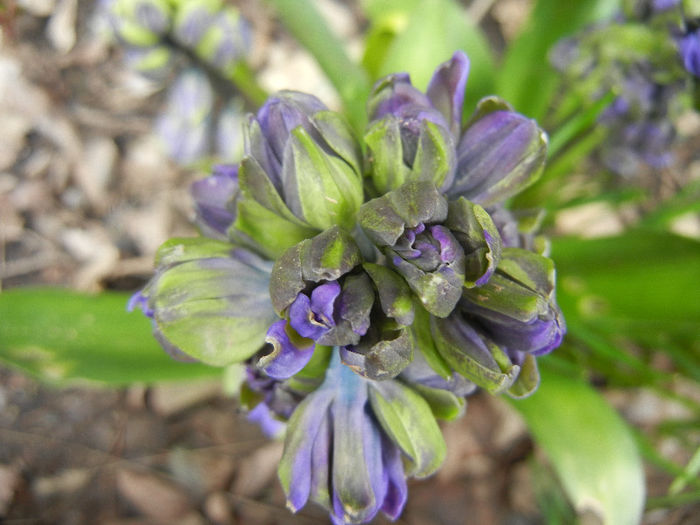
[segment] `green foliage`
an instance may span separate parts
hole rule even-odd
[[[642,358],[625,350],[631,343],[666,353],[682,373],[695,380],[700,380],[700,362],[697,345],[697,328],[700,324],[700,303],[691,298],[700,296],[700,242],[663,232],[636,230],[614,237],[586,240],[575,238],[553,239],[552,257],[556,260],[559,284],[558,298],[569,327],[569,343],[583,345],[591,354],[591,364],[608,377],[624,384],[653,384],[668,381],[669,377],[656,370]]]
[[[150,321],[139,312],[126,312],[128,294],[107,292],[97,295],[87,295],[60,289],[27,288],[7,291],[0,294],[0,359],[46,381],[63,384],[77,379],[115,385],[127,385],[134,382],[148,382],[221,376],[221,369],[193,363],[184,363],[174,360],[164,352],[152,335]]]
[[[577,511],[591,511],[599,516],[604,524],[617,525],[633,525],[639,523],[644,504],[644,474],[640,457],[632,435],[626,425],[605,400],[585,383],[553,372],[546,366],[547,360],[542,359],[542,383],[536,393],[524,400],[513,402],[513,406],[522,414],[537,443],[545,451],[567,494]]]
[[[365,6],[372,24],[367,42],[364,62],[373,78],[400,71],[409,72],[414,86],[421,90],[425,89],[433,72],[435,64],[449,59],[455,50],[462,49],[470,58],[470,77],[466,88],[465,107],[470,112],[479,99],[492,93],[495,68],[492,52],[481,30],[470,21],[462,6],[451,0],[424,0],[407,2],[381,1],[365,1]]]
[[[558,75],[548,63],[548,54],[552,46],[561,38],[571,35],[588,24],[611,16],[619,9],[619,0],[576,0],[564,2],[560,0],[538,0],[523,31],[517,39],[509,45],[496,82],[497,93],[513,104],[516,110],[534,118],[541,118],[549,108],[556,87],[559,81]]]

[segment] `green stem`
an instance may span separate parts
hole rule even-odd
[[[285,26],[300,43],[313,55],[338,92],[343,103],[349,120],[357,132],[362,132],[365,124],[365,103],[370,87],[369,78],[365,71],[348,57],[340,40],[329,29],[326,22],[310,0],[267,0],[276,10]]]
[[[264,103],[268,96],[268,94],[257,82],[254,74],[247,63],[243,61],[238,61],[228,72],[228,76],[231,81],[236,87],[254,106],[259,107]]]

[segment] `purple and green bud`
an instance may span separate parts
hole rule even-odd
[[[208,25],[196,44],[195,51],[202,60],[220,71],[225,73],[229,71],[248,54],[251,46],[251,31],[248,23],[235,8],[226,5],[210,20]]]
[[[448,189],[447,194],[453,198],[462,196],[477,204],[488,206],[501,202],[519,193],[538,179],[544,167],[547,148],[547,136],[536,122],[515,112],[506,104],[496,98],[487,98],[482,101],[460,139],[457,149],[457,168],[453,185]]]
[[[117,38],[126,45],[139,48],[153,46],[159,43],[169,31],[171,26],[172,10],[170,3],[166,0],[113,0],[102,3],[106,7],[107,18]]]
[[[561,344],[566,329],[563,317],[555,299],[555,274],[553,262],[549,258],[518,248],[505,248],[498,269],[486,285],[476,288],[466,290],[460,305],[460,311],[473,317],[494,342],[512,352],[525,352],[536,356],[548,353]]]
[[[238,165],[232,165],[218,165],[214,166],[212,175],[191,183],[190,193],[193,198],[196,216],[195,221],[200,230],[206,237],[227,240],[227,231],[234,221],[236,214],[236,200],[238,196]]]
[[[250,252],[220,241],[201,237],[197,238],[172,239],[159,248],[156,260],[157,272],[143,289],[135,303],[155,322],[157,330],[168,343],[190,357],[211,365],[222,366],[242,361],[252,356],[265,344],[265,331],[276,318],[269,296],[271,264]]]
[[[469,66],[467,56],[458,51],[451,60],[438,67],[425,95],[413,87],[407,74],[389,75],[375,84],[368,103],[370,124],[364,138],[369,150],[372,182],[377,192],[382,193],[398,188],[406,182],[420,180],[432,181],[437,187],[445,189],[451,185],[456,165],[456,141],[459,136],[464,92]]]
[[[167,76],[172,70],[173,58],[173,51],[168,46],[162,45],[155,45],[147,47],[126,47],[124,53],[124,58],[125,62],[130,68],[146,77],[156,80],[161,80]]]
[[[176,4],[173,25],[173,35],[176,42],[186,48],[194,50],[203,38],[207,30],[213,23],[217,15],[224,7],[222,0],[176,0]]]
[[[346,122],[336,113],[329,111],[316,97],[294,92],[282,92],[267,101],[247,127],[246,155],[241,166],[241,187],[244,198],[239,208],[239,219],[235,225],[241,236],[257,241],[257,249],[273,257],[278,257],[288,248],[320,231],[338,225],[349,231],[355,226],[355,215],[362,202],[363,196],[360,148]],[[260,221],[267,221],[267,231],[260,231]]]

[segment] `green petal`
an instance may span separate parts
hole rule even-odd
[[[297,127],[292,133],[285,149],[285,158],[283,164],[283,174],[285,198],[297,216],[303,217],[306,222],[319,229],[326,229],[336,224],[351,230],[355,222],[355,215],[361,204],[363,196],[361,176],[347,162],[340,158],[325,152],[303,127]]]
[[[414,390],[395,381],[371,382],[369,390],[371,406],[383,429],[408,457],[411,464],[406,474],[424,478],[435,472],[441,465],[446,455],[446,446],[440,429],[427,402]]]
[[[372,263],[364,263],[363,267],[374,283],[377,289],[382,309],[387,316],[392,318],[402,325],[409,326],[413,322],[414,316],[414,311],[411,292],[404,280],[397,274],[387,267]]]

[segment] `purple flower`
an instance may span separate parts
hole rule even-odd
[[[459,309],[471,322],[497,344],[511,352],[525,352],[536,356],[548,353],[561,344],[566,328],[562,314],[555,300],[554,269],[552,261],[545,257],[520,248],[505,248],[499,267],[486,285],[465,291]]]
[[[168,352],[178,355],[185,354],[191,358],[216,366],[223,366],[248,359],[265,345],[265,330],[276,319],[269,296],[271,263],[246,250],[234,247],[229,243],[203,237],[171,239],[158,250],[156,273],[142,290],[132,297],[129,308],[139,307],[153,320],[156,337]]]
[[[365,138],[372,167],[372,181],[379,194],[394,189],[409,181],[430,180],[443,192],[454,198],[462,196],[476,203],[487,206],[503,201],[521,191],[540,175],[545,159],[547,138],[535,122],[513,111],[509,105],[494,97],[483,99],[466,125],[462,125],[462,110],[469,65],[466,55],[458,50],[451,60],[440,65],[435,71],[425,94],[414,88],[407,74],[390,75],[376,83],[367,106],[371,122]]]
[[[196,216],[196,223],[207,237],[226,239],[226,232],[235,220],[235,202],[238,195],[238,165],[218,165],[213,167],[213,174],[192,183],[190,191],[194,201]]]
[[[402,511],[407,496],[406,475],[427,476],[438,467],[444,456],[444,441],[425,401],[409,388],[395,381],[376,383],[356,375],[343,365],[335,351],[327,371],[325,381],[300,404],[289,421],[283,456],[279,468],[279,475],[290,509],[295,512],[311,500],[327,508],[334,524],[367,523],[380,511],[395,520]]]
[[[539,177],[545,161],[547,142],[546,136],[533,120],[527,118],[505,107],[501,109],[495,109],[477,118],[465,131],[461,137],[457,148],[458,162],[454,185],[447,191],[450,196],[463,196],[475,203],[488,206],[501,202],[521,191]]]
[[[700,28],[697,28],[688,32],[678,40],[678,45],[683,64],[687,71],[696,77],[700,78]]]
[[[245,153],[257,162],[279,192],[283,195],[282,171],[285,150],[293,129],[301,127],[319,142],[324,142],[317,127],[312,120],[314,115],[328,109],[323,103],[314,96],[297,92],[283,91],[269,98],[251,121],[248,130],[249,135]]]

